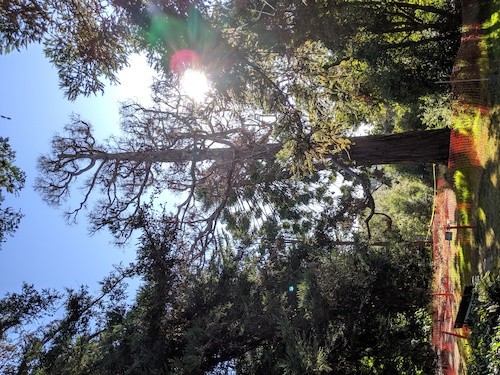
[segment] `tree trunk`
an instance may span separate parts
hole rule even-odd
[[[450,133],[449,129],[432,130],[383,135],[375,135],[349,138],[352,142],[349,149],[341,153],[331,155],[331,158],[340,161],[352,161],[359,165],[398,164],[403,163],[429,163],[444,164],[448,163]],[[258,160],[273,159],[282,147],[279,143],[257,144],[250,148],[213,148],[197,150],[185,150],[173,149],[138,152],[106,153],[99,152],[90,155],[85,153],[76,155],[64,154],[59,156],[77,159],[110,160],[129,160],[143,162],[156,162],[179,163],[208,160],[219,161],[242,160],[254,159]]]
[[[357,137],[351,137],[351,145],[348,151],[331,155],[332,159],[345,161],[352,160],[358,165],[370,165],[411,163],[415,164],[424,163],[447,164],[449,155],[450,129],[446,128],[435,130],[421,131],[384,135],[376,135]],[[257,145],[251,149],[236,150],[229,148],[207,149],[198,153],[190,152],[189,160],[231,160],[235,158],[242,160],[251,158],[256,159],[273,159],[281,148],[282,144],[267,144],[265,145]],[[175,161],[180,161],[188,156],[186,152],[176,151]]]
[[[413,132],[385,135],[380,135],[351,138],[352,144],[348,152],[350,159],[354,161],[359,165],[395,164],[406,163],[426,163],[447,164],[449,155],[450,129],[447,128],[443,129]]]

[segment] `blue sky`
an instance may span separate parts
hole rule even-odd
[[[2,205],[20,209],[25,215],[18,231],[3,244],[0,253],[0,298],[6,293],[19,291],[23,282],[33,283],[38,288],[50,288],[77,287],[82,284],[87,285],[93,290],[97,290],[99,280],[111,271],[113,264],[132,262],[135,257],[135,243],[122,248],[111,245],[111,237],[105,232],[92,236],[88,236],[88,224],[83,214],[77,225],[68,225],[63,218],[62,210],[47,206],[33,189],[33,184],[37,174],[35,161],[39,155],[48,151],[52,135],[62,130],[72,112],[79,114],[93,124],[99,139],[119,131],[119,101],[130,97],[142,100],[147,97],[149,77],[146,62],[138,57],[134,57],[130,67],[120,74],[121,86],[107,87],[103,96],[80,98],[74,102],[67,101],[58,86],[57,73],[46,59],[40,46],[32,46],[27,50],[0,56],[0,115],[9,116],[11,120],[0,119],[0,136],[9,137],[11,146],[16,152],[16,165],[25,171],[27,176],[26,185],[17,198],[6,193],[6,200]]]

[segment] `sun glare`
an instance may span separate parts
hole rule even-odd
[[[180,79],[180,84],[181,92],[186,95],[190,97],[193,101],[197,102],[201,102],[205,99],[207,94],[209,90],[209,82],[206,76],[202,71],[193,69],[186,69],[182,75]]]

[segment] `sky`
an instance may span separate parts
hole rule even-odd
[[[105,94],[87,98],[80,98],[73,102],[68,101],[59,87],[57,73],[43,54],[42,47],[34,45],[25,50],[0,56],[0,115],[7,116],[12,120],[0,119],[0,136],[9,138],[11,147],[16,151],[16,165],[26,172],[26,185],[17,197],[7,193],[2,206],[18,209],[25,215],[17,232],[0,246],[0,299],[8,292],[19,292],[23,282],[32,283],[37,289],[50,288],[61,290],[66,287],[75,288],[86,284],[93,291],[98,291],[98,282],[112,270],[114,264],[128,264],[135,259],[135,242],[119,248],[111,244],[111,236],[105,231],[89,237],[87,220],[83,214],[76,225],[68,225],[64,219],[63,210],[48,206],[32,188],[37,175],[36,160],[42,154],[48,152],[51,137],[62,130],[72,113],[79,114],[93,124],[99,140],[119,131],[119,102],[130,98],[145,102],[149,97],[149,85],[152,73],[143,57],[133,56],[130,66],[119,74],[120,86],[106,86]]]

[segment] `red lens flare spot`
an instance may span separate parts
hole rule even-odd
[[[170,60],[169,67],[171,71],[178,74],[184,71],[189,68],[197,68],[200,64],[200,58],[198,54],[194,51],[189,49],[184,49],[182,50],[176,51],[173,55]]]

